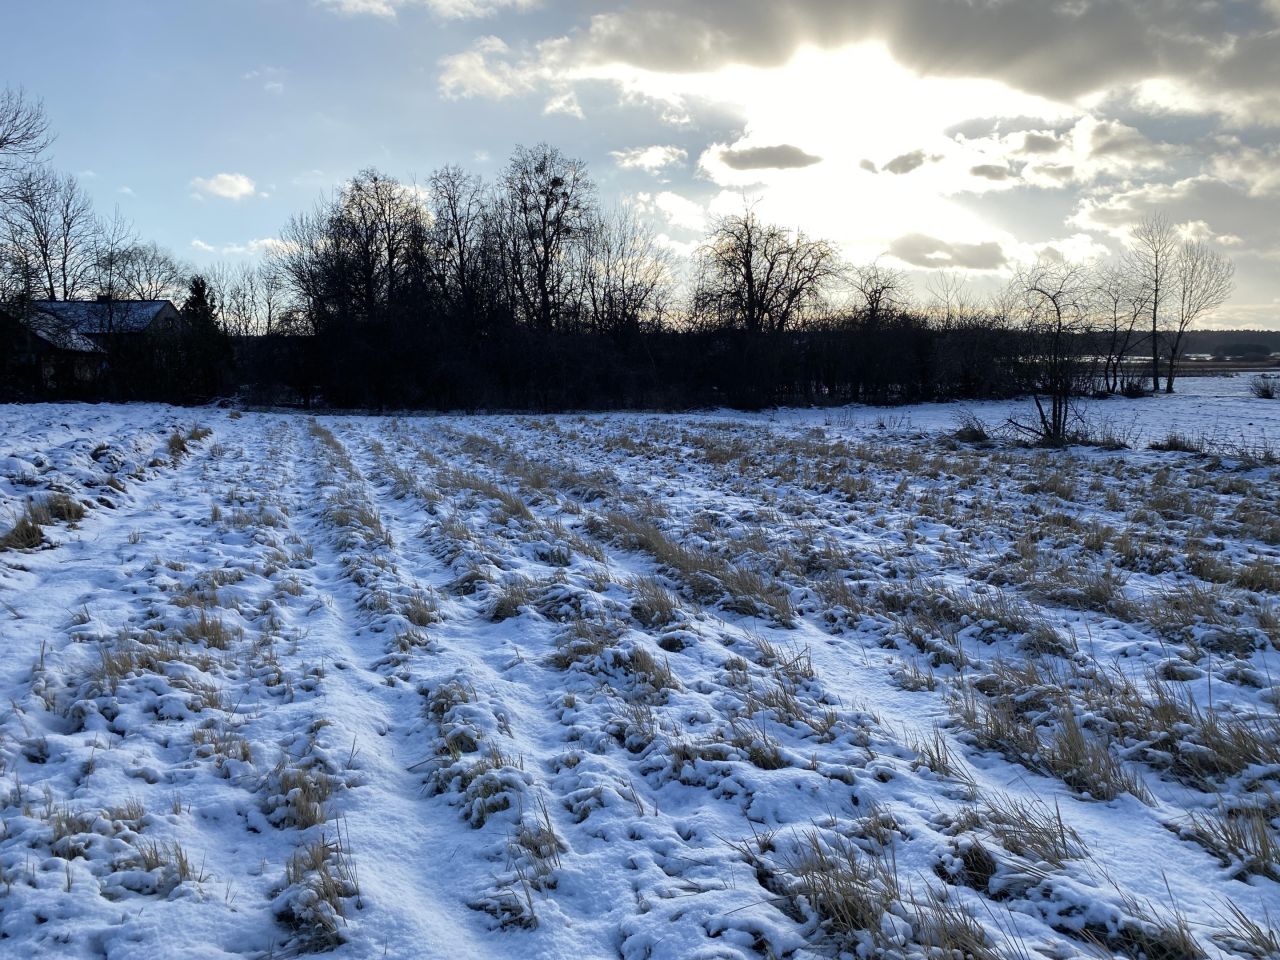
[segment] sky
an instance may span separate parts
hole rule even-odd
[[[647,3],[575,0],[57,0],[9,2],[0,16],[8,37],[0,81],[42,99],[57,138],[50,151],[55,166],[78,174],[102,211],[120,210],[139,231],[199,266],[260,256],[287,221],[366,166],[419,183],[447,162],[497,177],[515,145],[546,141],[587,162],[603,203],[633,205],[678,256],[694,250],[713,219],[753,203],[762,217],[838,243],[847,259],[907,269],[922,291],[939,270],[951,270],[980,291],[994,289],[1020,264],[1044,255],[1084,260],[1116,254],[1135,220],[1159,210],[1186,234],[1233,258],[1238,275],[1235,296],[1206,326],[1280,328],[1280,0],[657,0]]]

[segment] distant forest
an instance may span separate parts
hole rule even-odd
[[[1157,214],[1136,225],[1127,251],[1112,261],[1084,264],[1046,258],[1018,269],[1000,293],[978,299],[953,275],[940,272],[924,293],[911,290],[906,274],[882,263],[848,264],[831,242],[764,221],[751,205],[715,220],[691,258],[676,258],[631,207],[604,208],[585,164],[548,145],[516,148],[500,176],[489,182],[455,165],[438,170],[422,184],[407,184],[368,168],[311,209],[293,216],[257,266],[196,272],[116,219],[99,217],[75,179],[43,164],[44,118],[37,105],[10,90],[0,103],[3,232],[0,245],[0,338],[9,337],[9,363],[0,365],[0,391],[12,397],[71,395],[87,398],[197,401],[235,395],[250,402],[350,408],[558,409],[878,403],[1034,394],[1045,398],[1041,425],[1049,436],[1062,427],[1058,405],[1081,393],[1173,390],[1184,356],[1243,342],[1280,350],[1280,333],[1204,333],[1191,328],[1226,302],[1232,288],[1232,264]],[[171,299],[182,307],[180,322],[160,332],[97,331],[95,361],[61,382],[15,368],[19,339],[37,327],[41,301]],[[36,347],[57,353],[73,341],[50,345],[47,324]]]

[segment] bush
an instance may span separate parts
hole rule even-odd
[[[1254,396],[1261,399],[1275,399],[1278,391],[1277,382],[1280,378],[1264,375],[1260,375],[1252,378],[1249,385]]]
[[[1153,450],[1195,453],[1204,453],[1204,441],[1194,438],[1174,430],[1168,433],[1164,439],[1152,441],[1148,446]]]
[[[1144,378],[1129,378],[1125,378],[1120,387],[1120,392],[1125,398],[1134,399],[1147,396],[1151,393]]]
[[[957,428],[952,435],[957,441],[968,443],[985,443],[990,441],[990,436],[986,424],[971,411],[966,411],[957,418]]]

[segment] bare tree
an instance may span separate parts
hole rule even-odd
[[[851,275],[853,288],[862,300],[861,308],[867,323],[873,327],[879,323],[883,315],[905,305],[910,296],[910,286],[905,272],[883,266],[878,260],[854,268]]]
[[[1057,447],[1067,442],[1075,397],[1092,384],[1093,370],[1090,360],[1093,317],[1090,300],[1093,283],[1085,268],[1065,262],[1041,260],[1031,267],[1019,271],[1013,281],[1023,297],[1025,353],[1035,385],[1034,398],[1039,423],[1033,426],[1010,420],[1015,428],[1034,434],[1041,443]]]
[[[5,211],[5,220],[10,243],[23,248],[33,263],[39,280],[40,292],[48,299],[73,299],[84,294],[92,281],[94,269],[94,247],[97,226],[91,202],[72,174],[58,174],[46,167],[36,167],[21,173],[13,184],[11,200]]]
[[[305,318],[305,326],[317,333],[326,326],[333,312],[328,291],[333,287],[332,266],[337,258],[327,227],[330,213],[322,203],[312,211],[294,215],[282,230],[281,242],[272,255],[273,267],[284,279],[297,305],[296,318]]]
[[[373,169],[362,171],[330,199],[319,203],[313,212],[294,217],[282,232],[282,242],[270,261],[287,283],[319,333],[333,324],[383,322],[397,307],[410,296],[406,281],[416,256],[426,246],[429,216],[416,192]]]
[[[1160,389],[1160,313],[1169,295],[1175,271],[1179,242],[1176,230],[1164,214],[1157,213],[1143,219],[1132,229],[1130,246],[1125,256],[1125,267],[1142,289],[1151,320],[1152,390]]]
[[[971,291],[962,275],[954,270],[938,269],[931,274],[926,284],[926,289],[929,295],[928,311],[937,327],[944,330],[950,329],[971,319],[980,312],[982,304]]]
[[[474,322],[478,304],[485,234],[486,195],[484,182],[477,176],[469,174],[457,166],[446,166],[433,174],[429,181],[432,231],[438,269],[437,282],[446,301],[470,321]]]
[[[509,290],[519,314],[532,327],[546,332],[567,325],[576,312],[579,274],[573,267],[572,252],[585,239],[594,217],[594,188],[582,161],[569,158],[545,143],[532,148],[518,147],[507,165],[498,199],[498,217]]]
[[[697,275],[692,313],[701,322],[757,333],[777,333],[789,328],[820,304],[843,269],[835,248],[827,241],[808,238],[805,234],[762,222],[751,208],[741,214],[721,218],[714,223],[709,239],[698,249],[696,261]]]
[[[631,335],[659,322],[667,306],[670,288],[668,255],[657,243],[651,231],[642,225],[627,208],[619,208],[611,214],[600,218],[590,233],[584,246],[585,264],[585,300],[590,324],[594,330],[617,336]]]
[[[22,88],[5,88],[0,93],[0,205],[11,200],[12,185],[20,172],[28,165],[35,163],[49,143],[48,127],[42,103],[29,99]]]
[[[368,320],[380,317],[396,303],[412,249],[425,240],[428,215],[416,193],[402,184],[374,169],[365,169],[354,177],[339,197],[336,215],[330,222],[350,268],[363,318]]]
[[[177,302],[185,293],[192,270],[154,242],[132,244],[125,252],[122,265],[120,285],[124,296],[130,299],[145,300],[160,300],[165,299]]]
[[[1181,359],[1186,333],[1203,316],[1219,308],[1229,299],[1234,288],[1234,267],[1231,261],[1201,242],[1186,241],[1180,248],[1174,264],[1171,296],[1172,308],[1167,319],[1167,367],[1165,393],[1173,393],[1175,378]]]
[[[137,240],[133,225],[116,208],[110,218],[100,218],[95,223],[92,235],[93,277],[91,282],[93,291],[111,301],[128,297],[125,280],[130,252]]]
[[[277,332],[286,306],[286,288],[285,279],[274,259],[268,259],[257,266],[257,287],[259,292],[258,307],[259,331],[268,336]]]
[[[260,295],[258,270],[254,264],[241,264],[236,268],[228,268],[221,265],[206,273],[206,280],[214,295],[214,300],[219,308],[217,316],[221,330],[234,337],[244,337],[258,332],[258,319]]]
[[[1097,264],[1094,273],[1094,293],[1103,322],[1101,334],[1104,339],[1104,358],[1103,377],[1105,388],[1111,392],[1119,391],[1125,383],[1124,364],[1129,352],[1139,346],[1141,341],[1137,334],[1138,324],[1146,314],[1149,307],[1147,290],[1130,271],[1119,263]]]

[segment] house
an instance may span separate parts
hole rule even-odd
[[[0,309],[0,342],[3,346],[0,362],[0,388],[18,395],[55,394],[72,395],[84,392],[97,380],[105,365],[106,353],[102,347],[52,314],[31,312],[24,321]]]
[[[32,305],[32,316],[45,317],[52,322],[100,344],[109,339],[149,333],[162,333],[174,330],[181,320],[181,314],[170,300],[122,300],[101,296],[93,300],[37,301]]]

